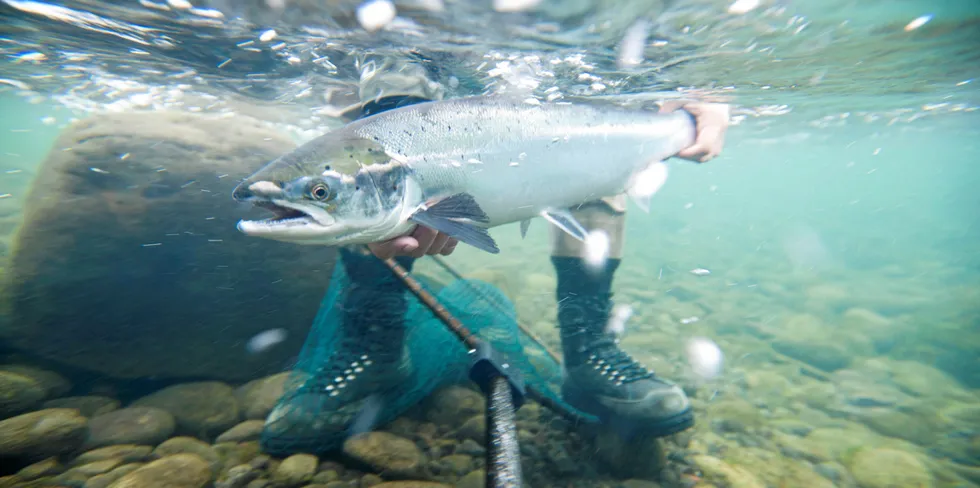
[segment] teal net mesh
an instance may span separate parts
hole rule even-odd
[[[384,333],[359,335],[359,341],[345,341],[344,324],[346,296],[356,288],[344,268],[338,263],[308,338],[286,383],[285,390],[266,422],[261,441],[264,451],[284,455],[298,452],[317,453],[339,449],[348,436],[383,425],[395,419],[440,387],[467,382],[470,364],[468,349],[429,308],[404,287],[401,292],[407,301],[405,316],[404,356],[401,361],[388,363],[373,375],[368,372],[377,365],[371,352],[385,347],[390,339]],[[503,292],[487,282],[458,278],[444,286],[430,279],[418,278],[424,290],[431,294],[472,333],[504,355],[508,364],[520,370],[530,397],[570,420],[589,423],[598,422],[595,417],[575,409],[560,399],[562,369],[544,347],[518,327],[516,309]],[[371,310],[355,311],[370,314]]]

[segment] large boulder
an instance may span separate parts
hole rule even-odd
[[[158,378],[191,377],[241,381],[280,371],[300,349],[327,287],[335,255],[331,248],[300,246],[244,236],[235,229],[240,218],[256,218],[266,212],[233,202],[230,194],[238,181],[296,145],[288,137],[252,118],[157,112],[96,115],[72,124],[59,137],[33,183],[0,288],[0,336],[21,350],[63,364],[119,378],[153,377]],[[286,341],[257,354],[245,348],[252,336],[272,328],[286,329]]]

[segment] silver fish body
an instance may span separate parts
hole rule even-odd
[[[638,174],[694,143],[695,128],[692,116],[683,111],[666,114],[612,107],[569,104],[531,104],[490,97],[473,97],[410,105],[361,119],[310,142],[267,166],[243,182],[235,192],[235,198],[282,210],[289,209],[285,219],[240,223],[238,228],[247,234],[281,240],[317,244],[344,244],[367,243],[407,234],[417,225],[453,221],[488,228],[541,216],[560,215],[562,210],[603,197],[618,195],[636,187]],[[466,196],[461,215],[454,215],[452,208],[435,209],[439,202],[456,195]],[[331,195],[318,202],[309,191],[320,180]],[[358,225],[337,225],[352,218]],[[337,200],[344,196],[348,201],[345,209]]]

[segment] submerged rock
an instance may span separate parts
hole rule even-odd
[[[894,383],[905,392],[911,395],[930,398],[949,398],[964,401],[978,401],[977,397],[965,391],[960,383],[949,375],[931,366],[915,361],[893,361],[891,364]]]
[[[78,465],[91,463],[97,461],[109,459],[118,459],[125,463],[141,462],[147,460],[150,456],[153,448],[149,446],[145,446],[128,444],[116,445],[93,449],[81,454],[70,463],[73,465]]]
[[[808,460],[816,463],[828,461],[843,461],[846,454],[858,448],[877,444],[876,436],[865,429],[857,428],[853,424],[845,428],[817,428],[810,432],[797,446]]]
[[[70,408],[77,409],[83,416],[92,417],[113,411],[118,409],[120,405],[120,401],[104,396],[78,396],[74,397],[65,397],[46,401],[43,405],[46,408]]]
[[[199,377],[241,381],[276,372],[300,349],[326,290],[335,256],[333,248],[289,246],[240,234],[235,225],[241,218],[260,218],[268,213],[233,201],[230,193],[241,179],[296,146],[290,138],[244,115],[229,117],[159,112],[95,114],[65,128],[41,166],[25,203],[24,220],[16,234],[0,282],[0,337],[16,347],[48,360],[119,378],[160,377]],[[250,338],[270,328],[269,320],[255,320],[275,313],[275,327],[286,328],[285,342],[260,353],[251,353],[244,347]]]
[[[172,415],[166,411],[157,408],[143,407],[129,407],[94,417],[89,421],[89,435],[85,445],[90,448],[122,444],[135,444],[156,445],[169,437],[174,432],[176,423]]]
[[[317,457],[309,454],[295,454],[284,459],[275,470],[274,479],[282,485],[288,488],[299,486],[312,480],[319,463]]]
[[[482,469],[478,469],[467,474],[461,478],[456,484],[456,488],[486,488],[486,472]]]
[[[417,473],[420,469],[424,460],[424,456],[417,446],[410,440],[386,432],[376,431],[354,436],[344,441],[343,452],[350,457],[367,465],[382,475],[405,476],[410,476]]]
[[[258,470],[247,464],[241,464],[232,467],[225,472],[219,480],[215,482],[215,488],[243,488],[252,481],[258,478],[261,474]]]
[[[806,340],[781,339],[773,342],[772,346],[775,351],[825,371],[831,372],[848,366],[852,358],[842,346],[829,340],[822,340],[818,341]]]
[[[695,455],[693,460],[703,473],[705,480],[711,483],[719,484],[733,488],[765,488],[765,485],[756,478],[752,473],[745,469],[737,466],[732,466],[717,458],[706,455]]]
[[[184,433],[198,437],[209,438],[217,435],[236,424],[240,418],[238,403],[230,386],[219,382],[199,382],[175,385],[163,389],[137,400],[132,406],[155,407],[169,412],[177,422],[177,429]]]
[[[231,442],[254,441],[259,440],[265,424],[265,422],[260,420],[248,420],[238,424],[224,432],[216,438],[216,442]]]
[[[42,477],[56,475],[64,471],[64,467],[61,465],[56,457],[50,457],[28,466],[18,471],[16,475],[19,479],[27,481],[33,480]]]
[[[264,421],[276,404],[283,393],[285,384],[289,377],[290,372],[285,372],[248,382],[235,390],[235,395],[241,407],[244,418]]]
[[[193,454],[175,454],[152,462],[128,473],[109,485],[109,488],[201,488],[207,485],[211,476],[207,462]]]
[[[78,448],[85,440],[87,429],[87,419],[74,410],[68,409],[46,409],[21,415],[0,421],[0,457],[18,457],[32,459],[38,459],[70,452]]]
[[[119,466],[107,473],[94,476],[88,479],[82,488],[106,488],[124,476],[138,469],[145,465],[142,463],[131,463]]]
[[[0,371],[0,419],[24,412],[39,404],[45,396],[45,391],[33,378],[10,372]]]
[[[636,436],[630,440],[626,440],[611,429],[601,429],[595,439],[595,454],[598,460],[607,466],[617,477],[630,478],[658,479],[666,463],[666,458],[662,443],[659,439],[641,435]]]
[[[460,386],[449,386],[433,393],[429,398],[426,408],[426,417],[433,423],[457,427],[474,415],[483,414],[486,402],[482,394],[471,389]]]
[[[928,469],[916,456],[900,450],[884,448],[866,448],[858,450],[850,459],[849,469],[861,488],[933,488],[933,479]]]
[[[767,486],[805,487],[810,488],[834,488],[835,484],[812,469],[806,464],[760,448],[746,447],[734,450],[726,455],[725,461],[748,471],[752,473],[755,478]]]
[[[195,438],[182,436],[183,437],[176,437],[166,440],[154,449],[153,455],[160,458],[176,454],[185,453],[195,454],[207,462],[211,470],[213,477],[217,477],[221,470],[222,463],[219,454],[208,444]]]
[[[0,365],[0,372],[6,372],[18,374],[32,379],[44,390],[45,398],[53,398],[60,397],[68,393],[71,389],[71,385],[69,381],[59,374],[54,372],[27,365],[16,364]]]
[[[954,425],[964,426],[976,430],[980,430],[980,403],[974,403],[972,404],[952,404],[945,407],[940,411],[940,416],[944,421]]]
[[[263,460],[268,461],[268,457],[260,454],[261,450],[258,441],[249,441],[240,443],[224,442],[216,443],[211,446],[221,459],[224,466],[232,466],[240,464],[255,462],[258,463]]]
[[[90,477],[109,472],[124,463],[121,459],[111,458],[91,462],[73,467],[66,473],[76,473],[84,477]]]
[[[937,418],[927,418],[921,415],[911,415],[899,411],[886,408],[868,409],[860,415],[862,421],[877,432],[889,437],[904,439],[922,446],[929,446],[936,441],[939,435]]]

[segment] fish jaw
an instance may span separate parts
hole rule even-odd
[[[294,242],[308,244],[323,244],[322,237],[336,231],[336,219],[320,209],[313,207],[299,205],[280,199],[273,199],[266,203],[257,205],[272,209],[277,215],[269,219],[255,220],[241,220],[237,225],[238,230],[247,236],[260,237],[279,241]]]

